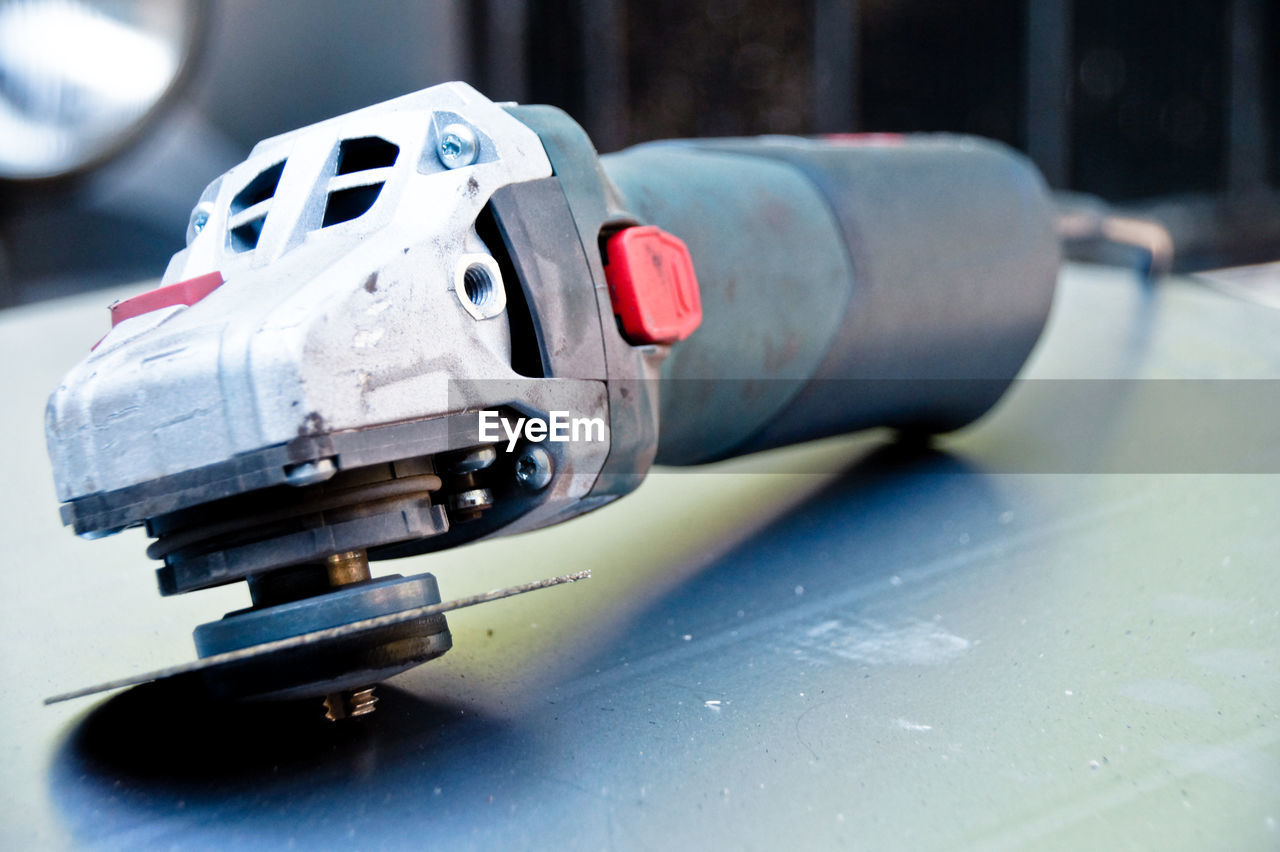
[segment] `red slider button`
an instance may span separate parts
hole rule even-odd
[[[614,312],[619,318],[624,336],[633,343],[672,343],[687,338],[701,324],[702,312],[699,288],[689,252],[682,240],[654,226],[637,226],[624,229],[609,237],[605,246],[605,270]]]
[[[200,301],[224,283],[220,272],[215,271],[170,285],[158,288],[128,299],[112,304],[110,309],[113,327],[122,321],[167,307],[178,305],[190,306]]]

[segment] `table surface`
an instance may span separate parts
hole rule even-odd
[[[377,714],[334,726],[286,708],[230,711],[194,704],[155,686],[44,708],[45,695],[191,658],[190,629],[248,601],[240,587],[160,599],[140,531],[88,543],[60,528],[42,438],[43,398],[109,322],[103,306],[121,293],[98,293],[0,313],[0,363],[6,365],[0,423],[5,567],[0,580],[6,708],[2,846],[172,846],[527,847],[957,848],[1276,848],[1280,843],[1280,741],[1276,657],[1280,644],[1280,591],[1275,580],[1280,496],[1275,419],[1225,417],[1192,435],[1203,457],[1168,448],[1143,456],[1168,430],[1170,412],[1144,398],[1211,379],[1247,402],[1280,377],[1280,313],[1178,278],[1149,289],[1119,270],[1067,268],[1050,326],[1024,376],[1087,383],[1021,382],[989,417],[926,450],[897,446],[883,433],[835,439],[690,471],[660,471],[618,504],[554,529],[379,566],[383,573],[435,572],[446,598],[588,567],[593,580],[452,614],[453,651],[384,685]],[[1102,416],[1044,388],[1110,387]],[[1084,441],[1064,452],[1063,433]]]

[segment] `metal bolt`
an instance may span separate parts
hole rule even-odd
[[[368,687],[361,689],[342,692],[331,693],[324,698],[324,705],[326,712],[326,719],[335,722],[342,719],[358,717],[374,712],[378,699],[373,693],[375,687]]]
[[[453,169],[469,165],[476,161],[479,151],[478,140],[473,130],[464,124],[454,123],[443,128],[440,134],[438,149],[439,158],[446,168]]]
[[[518,482],[522,485],[532,490],[537,491],[545,488],[552,478],[554,466],[552,459],[545,449],[539,446],[533,446],[525,449],[517,460],[515,466],[515,475]]]
[[[493,498],[491,492],[485,488],[475,488],[455,493],[451,498],[451,504],[457,510],[465,512],[490,508],[493,504]]]
[[[336,588],[346,585],[371,580],[371,575],[366,550],[353,550],[329,555],[325,562],[326,573],[330,586]]]

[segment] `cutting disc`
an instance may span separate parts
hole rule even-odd
[[[371,683],[443,654],[451,644],[447,629],[432,630],[432,619],[450,611],[589,578],[590,570],[489,591],[484,593],[382,615],[208,656],[194,661],[110,681],[48,697],[43,703],[51,704],[115,689],[171,678],[201,678],[206,688],[217,697],[287,698],[328,692],[355,684]],[[326,669],[333,673],[329,679],[320,678]]]

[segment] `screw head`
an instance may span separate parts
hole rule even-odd
[[[463,124],[455,123],[445,126],[440,133],[438,147],[438,155],[443,165],[450,170],[472,164],[477,158],[479,151],[478,141],[473,129]]]
[[[552,478],[554,467],[553,461],[545,449],[539,446],[533,446],[525,449],[515,463],[515,477],[520,484],[531,490],[537,491],[545,488]]]
[[[192,213],[189,222],[187,234],[187,242],[190,243],[206,226],[210,218],[210,212],[202,207],[197,207]]]

